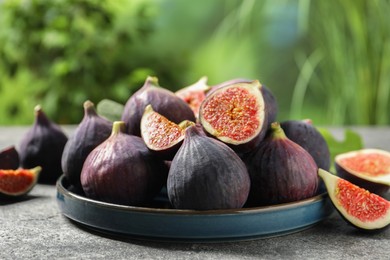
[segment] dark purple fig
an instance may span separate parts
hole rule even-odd
[[[125,105],[121,120],[127,124],[127,132],[132,135],[141,136],[140,127],[140,122],[146,106],[150,104],[154,110],[167,118],[177,124],[185,120],[187,120],[195,122],[195,117],[193,112],[189,105],[171,91],[163,88],[158,85],[158,78],[148,76],[142,88],[140,89],[131,96]]]
[[[137,136],[129,135],[125,133],[125,123],[122,121],[115,121],[113,125],[111,136],[97,147],[89,154],[84,163],[81,174],[81,182],[85,195],[90,198],[111,203],[136,206],[143,206],[155,196],[161,189],[165,183],[167,178],[168,168],[164,161],[156,158],[148,149],[141,138]]]
[[[9,169],[14,170],[18,168],[20,163],[19,155],[15,147],[15,146],[12,145],[1,150],[0,153],[0,169]]]
[[[96,113],[95,106],[91,101],[88,100],[83,103],[84,112],[84,116],[82,120],[75,130],[73,134],[69,139],[65,146],[62,156],[61,164],[64,175],[66,176],[70,184],[81,187],[80,178],[81,170],[84,162],[89,153],[97,146],[104,141],[110,136],[112,129],[112,122],[100,116]]]
[[[223,143],[205,135],[201,130],[200,125],[191,126],[186,129],[185,138],[182,145],[172,161],[168,176],[167,185],[168,196],[171,203],[175,208],[182,209],[207,210],[241,208],[246,202],[250,187],[250,179],[245,165],[243,162],[233,150]]]
[[[190,126],[196,123],[186,120],[178,124],[171,121],[157,112],[153,110],[152,106],[148,105],[146,108],[141,120],[141,136],[145,143],[148,148],[162,158],[166,160],[172,160],[175,154],[180,147],[184,138],[185,133],[185,129]]]
[[[306,150],[312,156],[316,163],[318,167],[323,169],[329,171],[331,161],[330,157],[330,153],[328,145],[326,141],[319,131],[315,128],[310,120],[289,120],[281,123],[281,126],[284,131],[286,136],[291,140],[298,144]]]
[[[310,154],[300,146],[286,137],[279,123],[275,122],[271,124],[269,133],[255,152],[251,153],[245,160],[251,180],[251,189],[248,201],[248,206],[259,206],[277,204],[291,202],[300,200],[314,196],[317,191],[319,183],[319,179],[317,175],[317,166],[314,160]]]
[[[50,120],[39,105],[35,107],[35,121],[33,125],[22,138],[18,149],[20,158],[21,166],[23,168],[29,169],[37,166],[41,166],[42,170],[39,176],[38,182],[41,183],[54,184],[58,178],[62,174],[61,163],[61,159],[64,147],[68,139],[66,135],[58,125]]]
[[[270,89],[263,84],[261,84],[260,88],[259,88],[262,93],[265,102],[267,107],[267,111],[268,115],[267,114],[268,122],[271,123],[275,121],[276,121],[277,116],[278,112],[278,106],[277,101],[274,95]],[[254,81],[250,79],[240,78],[236,78],[218,84],[211,87],[211,89],[207,94],[211,93],[217,89],[223,87],[239,83],[249,83]]]
[[[264,137],[268,128],[267,108],[268,109],[261,91],[258,89],[262,87],[258,80],[251,82],[243,82],[232,84],[218,88],[208,95],[202,103],[199,114],[199,121],[206,133],[214,137],[227,144],[237,152],[247,152],[253,150],[260,142]]]

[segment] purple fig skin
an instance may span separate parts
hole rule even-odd
[[[125,133],[125,123],[121,121],[114,122],[111,136],[105,141],[99,145],[89,154],[84,163],[80,177],[83,190],[87,197],[101,201],[118,204],[137,206],[143,206],[155,196],[161,189],[165,183],[167,178],[168,168],[164,161],[158,159],[152,155],[140,137],[129,135]]]
[[[15,169],[19,168],[20,162],[19,155],[15,147],[16,146],[10,146],[5,148],[0,151],[0,169],[11,169],[15,170]]]
[[[276,121],[278,112],[278,104],[276,99],[274,95],[270,89],[262,83],[261,86],[260,91],[262,92],[264,100],[266,104],[267,110],[266,108],[267,114],[268,122],[271,123]],[[253,81],[254,80],[243,78],[236,78],[218,84],[211,87],[210,91],[206,94],[210,94],[217,89],[226,86],[238,83],[249,83]]]
[[[67,178],[69,183],[77,187],[81,187],[80,176],[83,164],[89,153],[97,146],[104,141],[110,136],[112,129],[112,122],[98,115],[94,105],[91,101],[87,100],[83,105],[84,109],[84,117],[75,130],[73,134],[66,143],[62,156],[61,165],[63,173]]]
[[[319,181],[317,174],[317,166],[314,160],[310,154],[300,146],[287,138],[280,127],[279,123],[273,122],[270,131],[257,150],[247,157],[245,161],[251,180],[251,189],[248,200],[248,206],[260,206],[284,203],[296,201],[308,198],[314,196],[317,192]]]
[[[250,188],[250,179],[245,165],[241,159],[237,156],[233,150],[223,143],[207,136],[201,131],[201,125],[187,127],[184,142],[172,161],[168,176],[167,185],[168,198],[174,207],[180,209],[206,210],[227,209],[240,208],[246,203]]]
[[[310,120],[290,120],[281,122],[281,126],[284,131],[285,135],[291,140],[298,144],[306,150],[312,156],[316,163],[319,168],[329,171],[331,161],[329,148],[325,140],[321,134],[312,124]]]
[[[61,159],[64,147],[68,139],[67,137],[60,127],[49,119],[39,105],[35,107],[35,121],[33,125],[22,138],[18,150],[20,158],[21,167],[29,169],[37,166],[41,166],[42,170],[40,173],[38,183],[55,184],[56,180],[62,175],[61,163]]]
[[[150,104],[154,110],[167,118],[177,124],[185,120],[187,120],[195,122],[195,116],[188,104],[178,97],[172,91],[159,87],[157,78],[148,76],[142,88],[133,94],[126,103],[124,109],[121,119],[123,121],[127,124],[127,133],[132,135],[141,136],[140,127],[140,122],[146,106]]]

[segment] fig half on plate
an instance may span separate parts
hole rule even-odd
[[[390,185],[390,152],[378,149],[366,149],[368,148],[336,155],[335,160],[335,165],[338,176],[347,180],[359,186],[379,195],[386,193],[389,189]]]
[[[143,115],[141,119],[141,135],[147,147],[152,151],[162,158],[167,160],[171,160],[174,156],[184,140],[185,130],[188,126],[195,125],[195,123],[189,120],[185,120],[178,124],[175,123],[159,113],[153,110],[152,105],[147,105],[144,111]]]
[[[390,222],[390,202],[383,198],[360,187],[355,185],[348,181],[322,169],[319,169],[318,174],[324,181],[330,198],[334,206],[345,220],[354,226],[363,230],[379,230],[389,226]]]

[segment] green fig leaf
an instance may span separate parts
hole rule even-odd
[[[124,109],[124,105],[112,100],[108,99],[102,99],[97,105],[97,113],[103,117],[104,117],[111,121],[120,121]]]
[[[334,159],[336,155],[350,151],[362,149],[364,146],[363,141],[360,135],[356,132],[350,129],[345,129],[344,134],[344,140],[337,140],[328,129],[324,128],[318,127],[318,131],[322,134],[328,145],[330,151],[331,159],[331,166],[330,171],[336,174],[334,162]]]

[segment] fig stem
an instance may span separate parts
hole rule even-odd
[[[273,122],[272,124],[271,122],[272,137],[275,139],[281,139],[286,138],[286,136],[283,129],[281,127],[279,122]]]
[[[113,124],[111,135],[112,136],[116,135],[120,133],[125,133],[126,129],[126,126],[124,121],[115,121]]]
[[[87,115],[97,115],[95,108],[94,103],[89,100],[85,101],[83,105],[84,109],[84,113]]]

